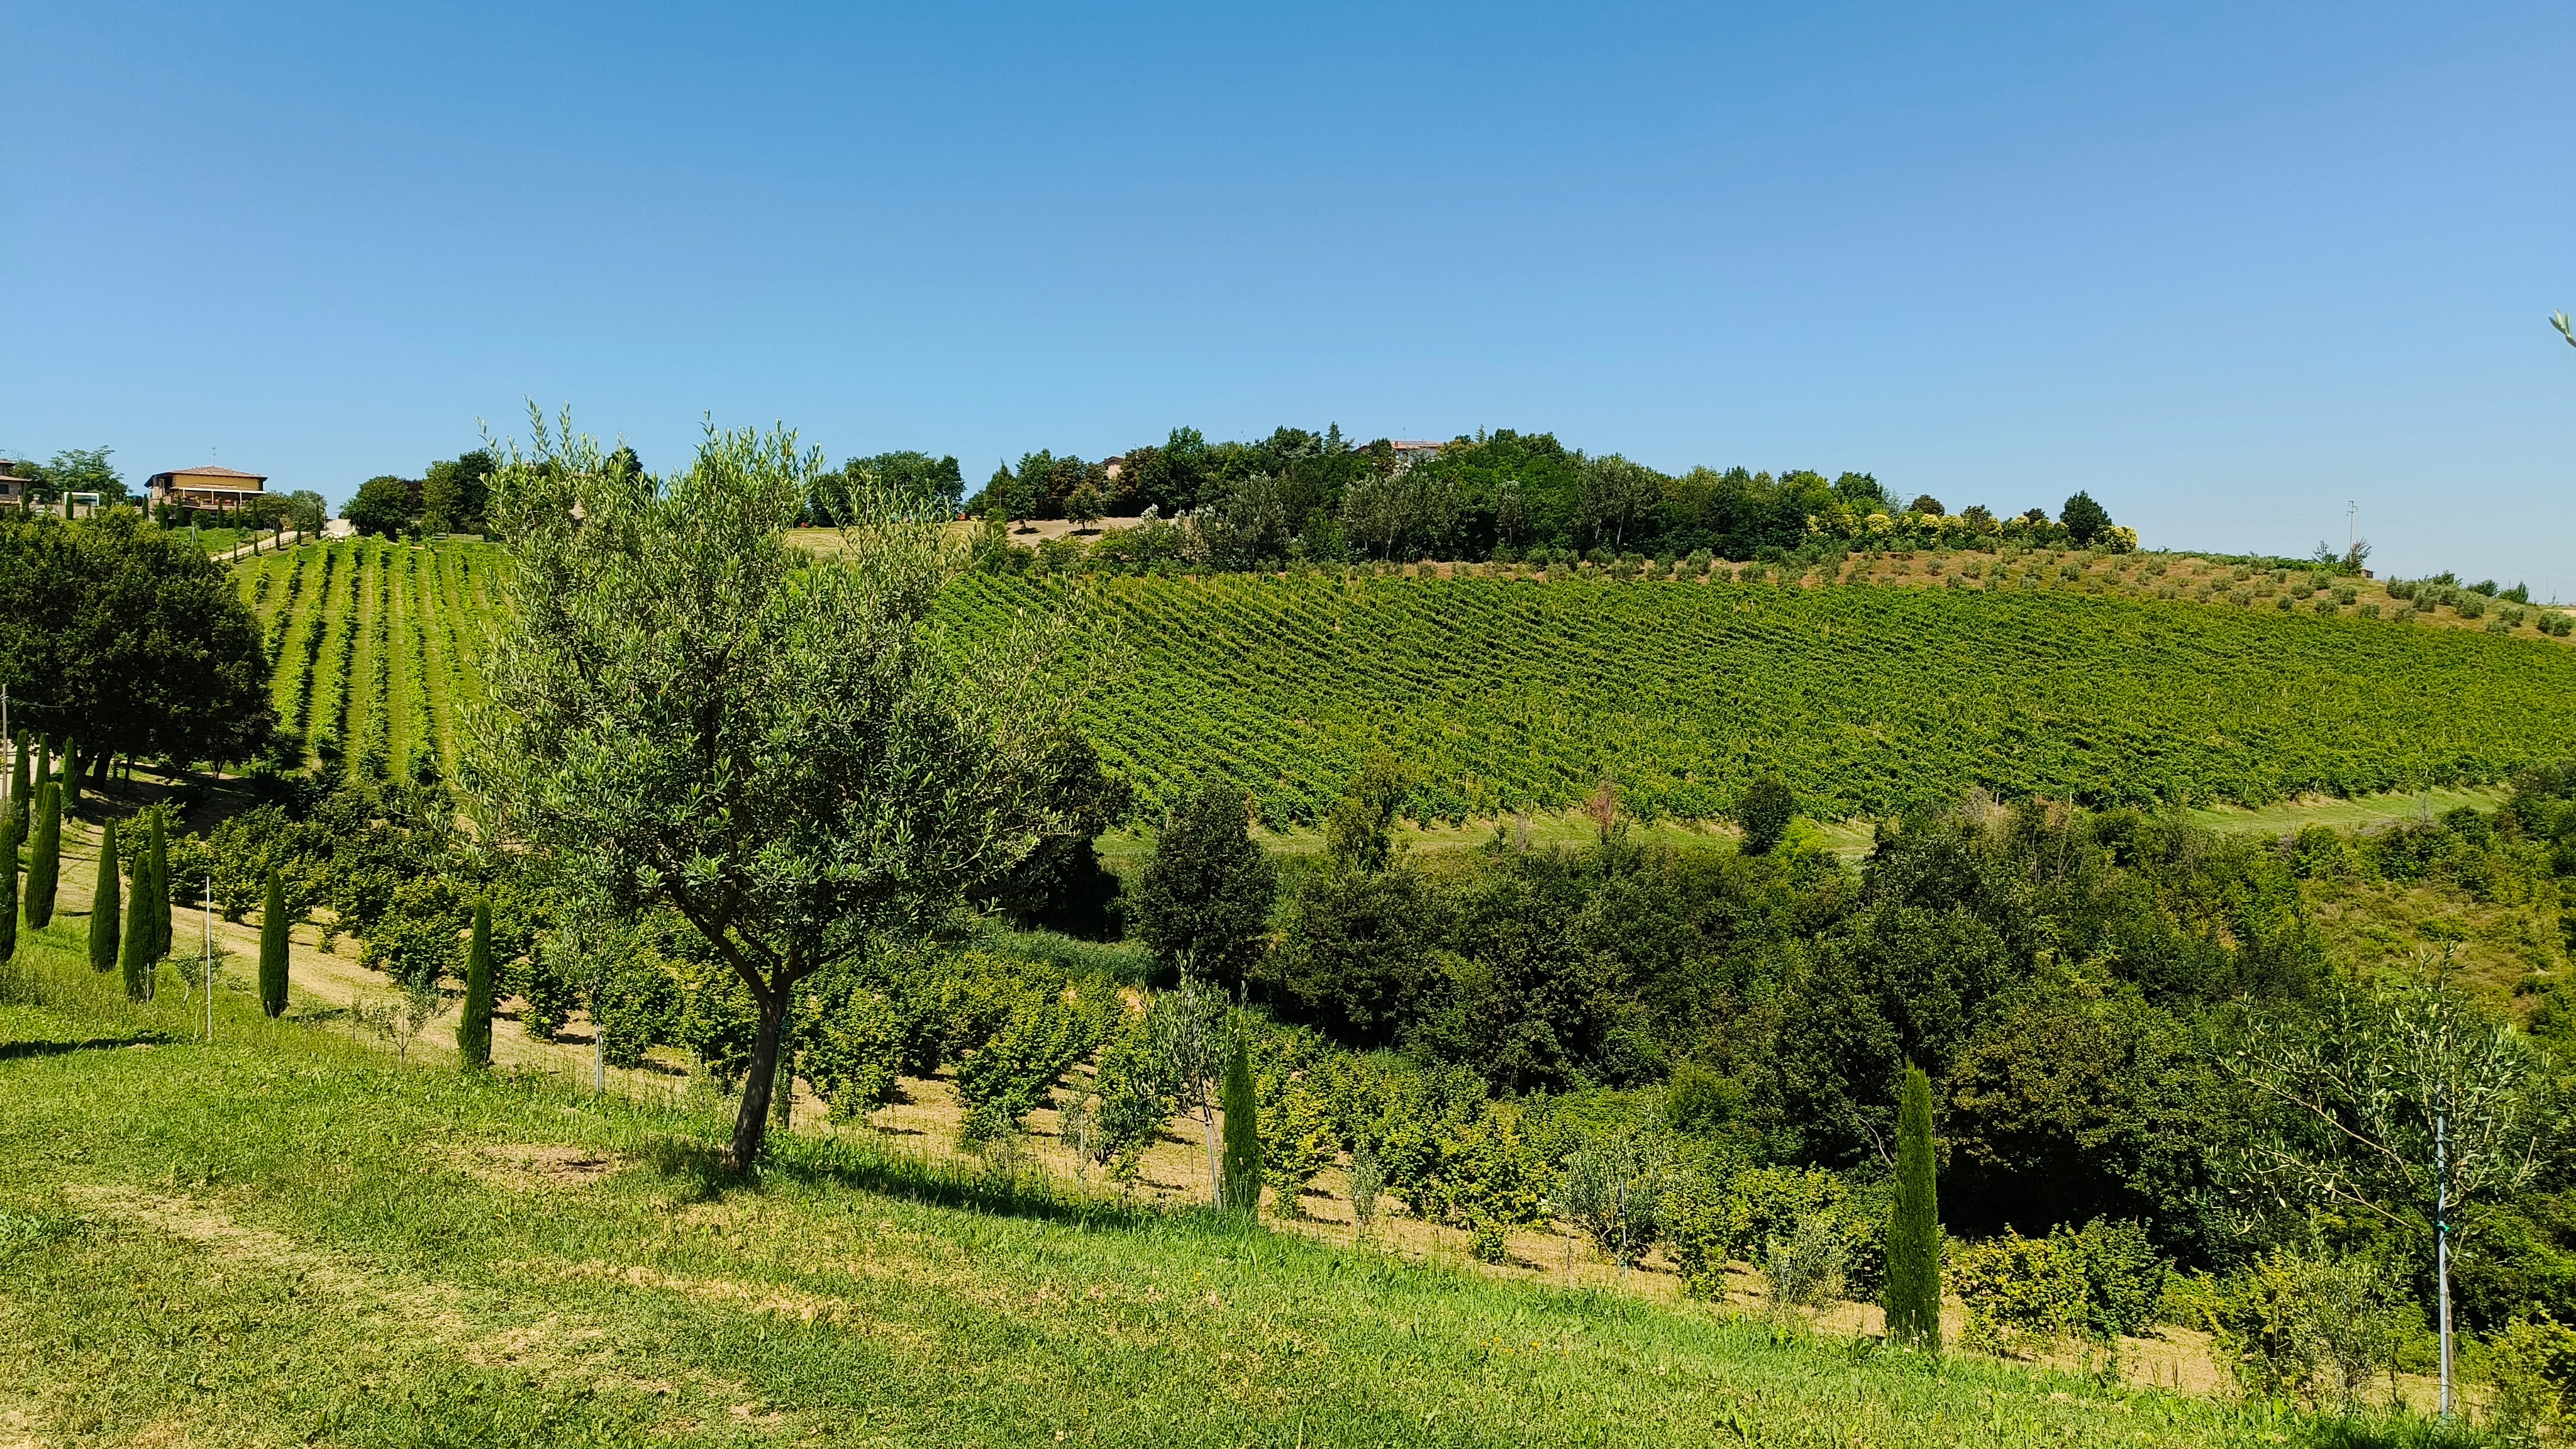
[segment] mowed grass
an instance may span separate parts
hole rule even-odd
[[[2296,1442],[2306,1426],[2272,1413],[1958,1356],[1933,1361],[1854,1340],[1794,1335],[1708,1309],[1546,1289],[1177,1214],[1132,1211],[1058,1183],[996,1180],[906,1158],[871,1138],[798,1134],[754,1184],[712,1173],[718,1104],[664,1108],[583,1096],[554,1083],[399,1065],[321,1016],[265,1022],[235,984],[218,989],[215,1044],[193,1040],[198,1014],[169,971],[158,1003],[133,1008],[76,953],[76,917],[24,941],[0,1003],[0,1443],[1389,1445],[1443,1444],[2186,1445]]]

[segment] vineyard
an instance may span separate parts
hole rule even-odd
[[[947,618],[970,633],[1000,627],[1018,610],[1060,607],[1113,625],[1126,658],[1086,711],[1094,743],[1135,782],[1147,815],[1210,772],[1242,783],[1274,826],[1317,821],[1370,748],[1392,749],[1418,773],[1410,814],[1454,820],[1568,806],[1614,776],[1631,811],[1650,818],[1723,815],[1752,777],[1777,770],[1816,817],[1879,815],[1981,786],[2007,798],[2036,793],[2090,803],[2264,803],[2307,792],[2343,795],[2497,780],[2527,763],[2576,755],[2576,651],[2534,638],[2111,594],[1722,583],[1300,577],[1030,579],[973,576],[951,591]],[[452,776],[460,712],[481,689],[474,661],[500,551],[475,543],[418,547],[371,540],[312,545],[240,565],[235,576],[268,634],[278,719],[327,768],[357,778]]]
[[[1274,825],[1317,820],[1371,747],[1391,748],[1418,772],[1410,812],[1429,820],[1565,807],[1612,775],[1637,814],[1701,817],[1724,813],[1751,778],[1777,770],[1817,817],[1883,814],[1981,786],[2007,797],[2037,793],[2089,803],[2261,803],[2309,791],[2341,795],[2496,779],[2525,764],[2576,752],[2576,652],[2535,640],[2334,617],[2081,594],[1470,579],[1222,576],[1208,579],[1109,578],[1076,584],[978,577],[958,589],[954,606],[972,628],[1060,602],[1115,624],[1130,660],[1089,711],[1095,744],[1135,781],[1148,811],[1211,771],[1243,783]]]
[[[247,562],[234,570],[242,595],[262,624],[272,665],[271,692],[281,729],[329,769],[361,779],[451,777],[457,764],[459,711],[481,693],[481,678],[472,658],[491,599],[487,584],[500,550],[475,544],[420,547],[366,539],[312,545]]]

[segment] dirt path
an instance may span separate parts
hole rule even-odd
[[[329,951],[321,946],[322,927],[308,922],[293,927],[289,936],[290,1013],[348,1023],[353,1004],[379,1008],[400,1002],[402,992],[388,976],[360,964],[361,943],[343,935]],[[219,989],[248,989],[257,967],[260,931],[256,923],[228,921],[219,914],[174,908],[172,960],[164,965],[159,990],[186,989],[181,973],[194,977],[202,970],[203,944],[211,930]],[[588,1019],[577,1012],[553,1041],[541,1041],[525,1031],[514,997],[497,1005],[493,1025],[493,1054],[496,1065],[560,1076],[585,1084],[596,1081],[595,1042]],[[56,922],[85,923],[94,895],[100,828],[85,821],[65,820]],[[687,1090],[690,1074],[684,1054],[657,1048],[638,1068],[606,1067],[606,1089],[635,1097],[672,1098]],[[404,1053],[453,1060],[462,1008],[462,988],[451,982],[442,990],[442,1006]],[[806,1092],[800,1092],[799,1111],[821,1108]]]

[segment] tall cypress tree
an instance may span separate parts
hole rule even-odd
[[[467,966],[465,1002],[456,1033],[462,1061],[467,1069],[489,1067],[491,1060],[491,1022],[494,992],[489,901],[478,900],[475,907]]]
[[[1898,1118],[1895,1186],[1886,1241],[1885,1308],[1887,1338],[1892,1342],[1937,1352],[1940,1347],[1940,1265],[1941,1231],[1938,1213],[1931,1096],[1927,1075],[1909,1064],[1904,1081]]]
[[[0,963],[13,959],[17,944],[19,889],[18,885],[20,821],[13,811],[0,813]]]
[[[64,797],[64,808],[67,812],[76,810],[79,803],[80,771],[76,737],[67,736],[59,756],[59,781]]]
[[[130,999],[139,1002],[153,999],[159,957],[152,952],[152,936],[155,929],[149,903],[153,887],[146,853],[138,849],[131,895],[125,910],[122,942],[117,961]]]
[[[111,820],[103,827],[88,935],[89,956],[95,970],[105,972],[119,966],[122,917],[120,902],[122,883],[118,869],[116,821]],[[129,995],[141,1000],[135,979],[129,971],[127,982]]]
[[[49,781],[36,788],[33,847],[29,864],[24,918],[31,929],[49,926],[56,902],[59,879],[61,801],[58,788]]]
[[[263,913],[259,966],[259,990],[263,1008],[272,1019],[281,1015],[288,1002],[288,927],[280,874],[273,868],[268,872]]]
[[[19,823],[22,838],[31,819],[30,794],[33,782],[28,736],[22,731],[14,738],[9,802],[10,812]]]
[[[1261,1156],[1257,1105],[1247,1043],[1238,1039],[1230,1056],[1220,1087],[1220,1105],[1224,1115],[1222,1180],[1219,1195],[1219,1205],[1227,1211],[1250,1216],[1257,1209],[1261,1184]]]
[[[173,945],[172,891],[168,873],[166,842],[162,811],[157,807],[150,812],[147,842],[144,858],[148,863],[150,879],[148,893],[139,885],[136,907],[146,912],[149,932],[146,942],[149,960],[157,962],[169,956]]]

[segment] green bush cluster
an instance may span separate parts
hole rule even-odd
[[[1808,1225],[1822,1223],[1843,1246],[1848,1286],[1857,1293],[1875,1294],[1882,1285],[1887,1202],[1884,1183],[1858,1189],[1843,1175],[1817,1169],[1778,1165],[1745,1167],[1726,1175],[1692,1174],[1675,1183],[1661,1202],[1673,1260],[1688,1294],[1714,1298],[1725,1291],[1725,1269],[1731,1261],[1759,1262],[1772,1243],[1788,1241]]]
[[[817,985],[809,1010],[799,1013],[794,1058],[837,1117],[855,1120],[894,1099],[899,1076],[925,1078],[951,1066],[966,1115],[962,1133],[972,1143],[1017,1131],[1030,1111],[1047,1104],[1050,1089],[1076,1064],[1097,1050],[1126,1015],[1112,985],[1098,980],[1072,980],[1047,966],[976,950],[951,955],[922,951],[849,970]]]
[[[2079,1228],[2060,1224],[2043,1237],[2027,1239],[2008,1229],[2002,1236],[1982,1242],[1952,1243],[1945,1252],[1944,1281],[1966,1308],[1965,1345],[2002,1351],[2027,1338],[2043,1345],[2073,1338],[2103,1342],[2144,1332],[2162,1316],[2168,1265],[2152,1246],[2143,1224],[2095,1220]]]

